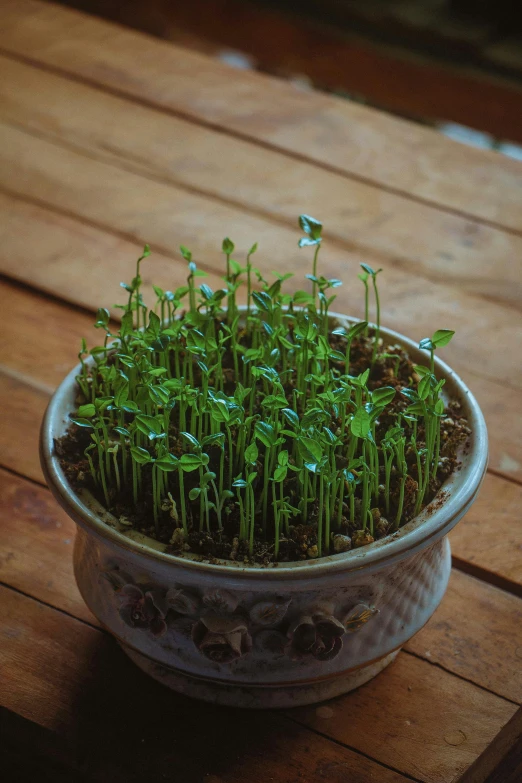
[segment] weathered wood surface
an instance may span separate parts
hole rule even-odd
[[[491,743],[490,769],[516,757],[508,724],[522,698],[521,571],[522,427],[519,414],[522,368],[516,360],[522,335],[520,257],[522,166],[496,156],[460,147],[423,128],[253,74],[233,72],[212,60],[37,0],[0,1],[3,30],[0,63],[0,295],[4,325],[0,353],[0,567],[2,587],[0,693],[4,708],[62,739],[67,751],[54,770],[58,781],[64,769],[94,781],[172,777],[189,781],[324,780],[449,783],[477,767]],[[360,315],[362,298],[354,279],[361,260],[385,267],[383,322],[416,339],[446,325],[459,332],[444,354],[478,396],[491,430],[491,466],[479,500],[451,536],[456,566],[441,608],[387,671],[361,690],[319,706],[266,717],[206,707],[160,689],[128,663],[86,608],[75,586],[70,558],[74,527],[44,487],[36,450],[40,419],[51,392],[74,363],[81,336],[99,342],[91,321],[94,309],[117,302],[120,281],[131,278],[134,259],[147,241],[155,254],[142,268],[149,291],[152,280],[171,289],[183,283],[187,270],[176,249],[181,242],[190,246],[213,288],[220,286],[222,236],[231,234],[240,252],[260,241],[259,265],[267,272],[279,266],[303,276],[308,260],[296,247],[295,216],[302,210],[322,215],[328,227],[321,263],[326,274],[344,278],[336,306]],[[14,765],[30,734],[21,721],[10,735],[9,760]],[[212,753],[201,753],[203,737],[214,736]],[[49,743],[34,741],[43,759]]]
[[[34,0],[2,0],[0,5],[4,35],[0,49],[35,63],[72,75],[90,84],[101,84],[112,91],[194,120],[228,134],[238,135],[283,151],[290,157],[309,159],[322,168],[328,168],[377,184],[386,190],[399,191],[436,204],[445,210],[456,211],[517,230],[521,228],[521,191],[522,165],[488,152],[465,148],[442,137],[433,131],[356,104],[301,90],[290,84],[250,72],[232,71],[225,65],[199,54],[72,11]]]

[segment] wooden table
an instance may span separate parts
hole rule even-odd
[[[1,662],[2,732],[7,780],[92,781],[332,781],[399,783],[408,780],[442,783],[453,781],[515,781],[522,681],[520,518],[522,503],[521,341],[522,165],[499,155],[460,146],[428,129],[254,73],[230,69],[219,62],[64,8],[33,0],[0,0],[0,293],[2,329],[0,380],[1,528]],[[140,673],[116,647],[84,605],[74,583],[70,558],[75,529],[45,489],[37,457],[37,429],[50,394],[74,361],[82,335],[95,344],[92,311],[118,300],[119,281],[129,279],[138,250],[149,241],[155,256],[143,267],[147,279],[172,288],[182,283],[186,269],[176,249],[184,242],[215,285],[221,269],[220,243],[228,233],[243,252],[257,239],[259,264],[267,271],[277,267],[303,274],[305,261],[296,246],[298,213],[316,214],[327,224],[322,272],[344,279],[336,309],[361,314],[361,294],[355,277],[360,261],[383,267],[383,322],[418,340],[441,326],[458,331],[444,355],[474,390],[488,419],[492,460],[480,499],[451,536],[455,566],[447,595],[433,618],[383,674],[360,690],[321,706],[263,714],[213,708],[169,692]]]

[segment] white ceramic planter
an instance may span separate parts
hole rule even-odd
[[[67,484],[52,443],[65,432],[74,406],[76,368],[66,377],[51,399],[41,430],[41,460],[46,479],[57,500],[78,525],[74,554],[75,576],[87,606],[141,668],[176,691],[213,702],[244,707],[285,707],[319,701],[346,692],[368,681],[392,661],[400,648],[428,621],[444,595],[452,565],[447,534],[474,501],[487,467],[487,433],[482,413],[468,389],[446,364],[436,359],[436,375],[446,378],[445,393],[459,400],[472,431],[471,442],[463,455],[461,468],[444,484],[445,502],[434,504],[396,533],[361,549],[312,561],[281,564],[275,567],[248,567],[227,561],[210,564],[191,557],[178,557],[165,553],[162,545],[124,528],[89,495],[78,496]],[[389,342],[402,344],[415,362],[424,363],[426,358],[412,341],[384,328],[381,335]],[[333,313],[336,325],[350,320]],[[313,640],[312,652],[301,652]]]

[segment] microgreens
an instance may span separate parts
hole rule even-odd
[[[168,541],[178,526],[185,542],[194,534],[238,539],[251,557],[260,541],[276,561],[298,525],[314,530],[309,557],[330,553],[334,534],[346,529],[376,537],[376,520],[387,518],[387,532],[396,529],[423,508],[437,478],[441,449],[441,422],[446,410],[440,394],[443,383],[435,376],[434,351],[448,343],[454,332],[440,329],[419,344],[430,356],[430,367],[413,366],[397,346],[384,346],[380,336],[381,314],[376,271],[365,263],[359,276],[364,285],[364,320],[331,329],[329,309],[335,297],[326,293],[342,283],[318,274],[318,257],[323,238],[321,221],[302,214],[300,247],[313,247],[311,290],[285,294],[282,286],[291,275],[276,274],[269,281],[251,264],[256,244],[247,253],[245,267],[232,257],[237,248],[228,237],[221,243],[227,269],[222,288],[214,292],[204,281],[198,287],[195,280],[206,275],[198,269],[190,250],[181,245],[180,251],[187,264],[187,283],[173,292],[154,286],[155,305],[149,310],[143,301],[140,265],[151,253],[147,245],[137,262],[134,279],[123,287],[128,294],[118,331],[113,328],[108,309],[98,309],[95,326],[106,334],[103,344],[89,350],[82,340],[77,378],[81,403],[70,420],[85,433],[82,449],[91,486],[110,510],[129,503],[142,520],[148,514],[156,537]],[[235,295],[245,281],[247,306],[240,310]],[[370,279],[375,297],[376,323],[370,323]]]

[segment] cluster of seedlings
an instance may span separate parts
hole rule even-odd
[[[113,329],[108,309],[98,310],[96,326],[105,333],[104,343],[88,351],[84,341],[79,355],[78,406],[67,435],[57,444],[65,471],[76,485],[86,486],[121,522],[168,544],[173,552],[265,563],[318,557],[364,545],[393,532],[421,511],[456,466],[459,442],[470,433],[455,401],[447,409],[440,395],[443,384],[434,374],[434,351],[450,342],[453,332],[442,328],[419,344],[429,358],[426,366],[413,365],[400,345],[387,345],[380,336],[379,272],[364,264],[359,277],[364,285],[365,320],[336,328],[328,314],[340,280],[321,277],[316,269],[322,240],[322,223],[304,214],[299,221],[305,235],[298,244],[314,248],[310,291],[283,292],[284,274],[268,282],[251,262],[257,246],[252,247],[243,265],[233,258],[234,244],[226,238],[222,247],[227,266],[222,289],[215,291],[195,279],[203,277],[185,246],[180,249],[188,265],[187,284],[173,292],[154,287],[157,302],[150,310],[142,299],[140,266],[150,253],[146,246],[131,284],[121,284],[127,293],[119,329]],[[239,308],[236,299],[239,286],[246,286],[246,307]],[[369,324],[370,297],[376,301],[375,324]]]

